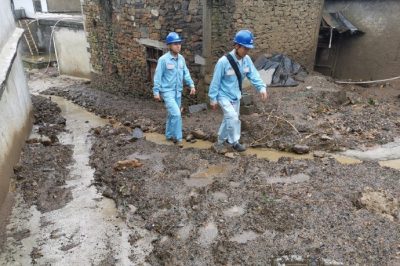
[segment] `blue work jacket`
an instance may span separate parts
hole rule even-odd
[[[237,77],[234,70],[231,65],[226,56],[222,56],[218,61],[215,67],[213,77],[210,85],[208,94],[211,103],[216,103],[218,100],[218,98],[226,98],[232,101],[236,101],[241,99],[241,93],[238,82]],[[235,50],[232,50],[230,53],[238,65],[239,70],[242,76],[242,81],[246,76],[258,92],[262,92],[266,91],[267,87],[265,83],[262,80],[250,57],[247,54],[242,60],[238,60],[235,54]]]
[[[191,77],[184,58],[182,55],[178,54],[175,58],[170,51],[159,58],[155,72],[154,78],[154,82],[153,93],[155,96],[161,93],[171,91],[177,91],[181,92],[183,88],[183,80],[190,88],[194,88],[194,83]]]

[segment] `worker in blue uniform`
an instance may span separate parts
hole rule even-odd
[[[234,37],[234,49],[230,52],[219,59],[215,67],[211,84],[210,85],[208,94],[211,107],[215,110],[219,104],[224,114],[223,120],[218,132],[218,139],[214,147],[217,151],[228,145],[238,152],[242,152],[246,150],[245,146],[239,142],[241,134],[241,123],[239,119],[242,80],[245,78],[249,79],[252,84],[260,94],[262,100],[266,101],[268,97],[267,90],[267,86],[262,80],[250,57],[247,54],[249,50],[254,48],[254,38],[252,33],[248,30],[239,30]]]
[[[153,95],[156,100],[161,101],[163,98],[167,112],[167,116],[165,136],[167,140],[173,141],[183,148],[182,137],[181,101],[183,86],[184,82],[190,89],[190,95],[195,95],[196,91],[193,81],[191,77],[184,58],[180,53],[182,40],[180,36],[175,32],[170,32],[165,39],[170,51],[159,58],[155,72],[154,79]]]

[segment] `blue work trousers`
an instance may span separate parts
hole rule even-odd
[[[182,129],[181,106],[181,99],[182,91],[169,91],[161,93],[161,97],[163,98],[167,112],[166,130],[165,135],[167,139],[174,139],[178,141],[182,141]]]
[[[223,142],[227,141],[232,144],[239,142],[240,137],[241,133],[241,122],[239,119],[240,104],[240,100],[232,101],[226,98],[219,98],[218,103],[222,110],[224,115],[223,120],[218,133],[218,143],[222,144]]]

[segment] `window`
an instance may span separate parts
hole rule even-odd
[[[163,55],[163,51],[160,49],[153,47],[146,47],[146,52],[147,72],[147,80],[151,82],[153,81],[154,74],[157,64],[158,59]]]

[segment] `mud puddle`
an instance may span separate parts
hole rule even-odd
[[[400,169],[400,138],[396,138],[394,142],[389,143],[379,146],[365,150],[349,150],[344,152],[343,155],[354,158],[367,161],[378,161],[380,165],[396,169]]]
[[[9,237],[0,256],[0,264],[5,265],[17,263],[24,265],[35,263],[42,265],[58,264],[63,265],[88,265],[111,264],[130,265],[131,246],[129,242],[130,229],[118,215],[114,201],[103,197],[97,192],[96,187],[92,185],[94,169],[89,166],[89,159],[92,143],[91,136],[88,132],[92,127],[103,126],[108,122],[71,103],[59,97],[51,97],[61,108],[63,117],[66,118],[66,132],[59,136],[60,143],[67,145],[73,145],[73,158],[75,162],[70,167],[70,177],[65,187],[72,191],[73,199],[60,209],[42,213],[37,210],[36,206],[28,206],[20,195],[16,196],[15,203],[7,230],[7,236],[13,236],[15,231],[21,237]],[[143,250],[139,249],[134,252],[143,254]]]
[[[197,188],[204,187],[213,183],[214,179],[215,178],[219,176],[228,174],[231,168],[230,166],[226,164],[223,164],[219,165],[212,165],[200,170],[195,173],[191,174],[189,178],[184,180],[185,184],[190,187],[195,187]]]
[[[400,139],[399,141],[385,145],[378,149],[364,152],[352,150],[347,151],[342,154],[334,154],[326,153],[326,157],[332,157],[338,162],[345,165],[358,164],[362,163],[365,160],[378,160],[380,165],[396,169],[400,169]],[[272,162],[276,162],[281,158],[289,158],[297,160],[311,160],[315,157],[314,153],[305,154],[301,155],[288,152],[279,151],[265,148],[249,148],[242,154],[247,155],[254,155],[258,158],[267,160]],[[166,140],[164,135],[152,132],[153,133],[145,133],[146,139],[147,140],[160,145],[174,145],[174,144]],[[198,140],[194,143],[183,141],[183,149],[193,148],[198,149],[210,149],[212,145],[210,141]],[[206,179],[198,181],[206,185],[212,180],[204,180]],[[383,160],[387,158],[396,158],[396,160]]]

